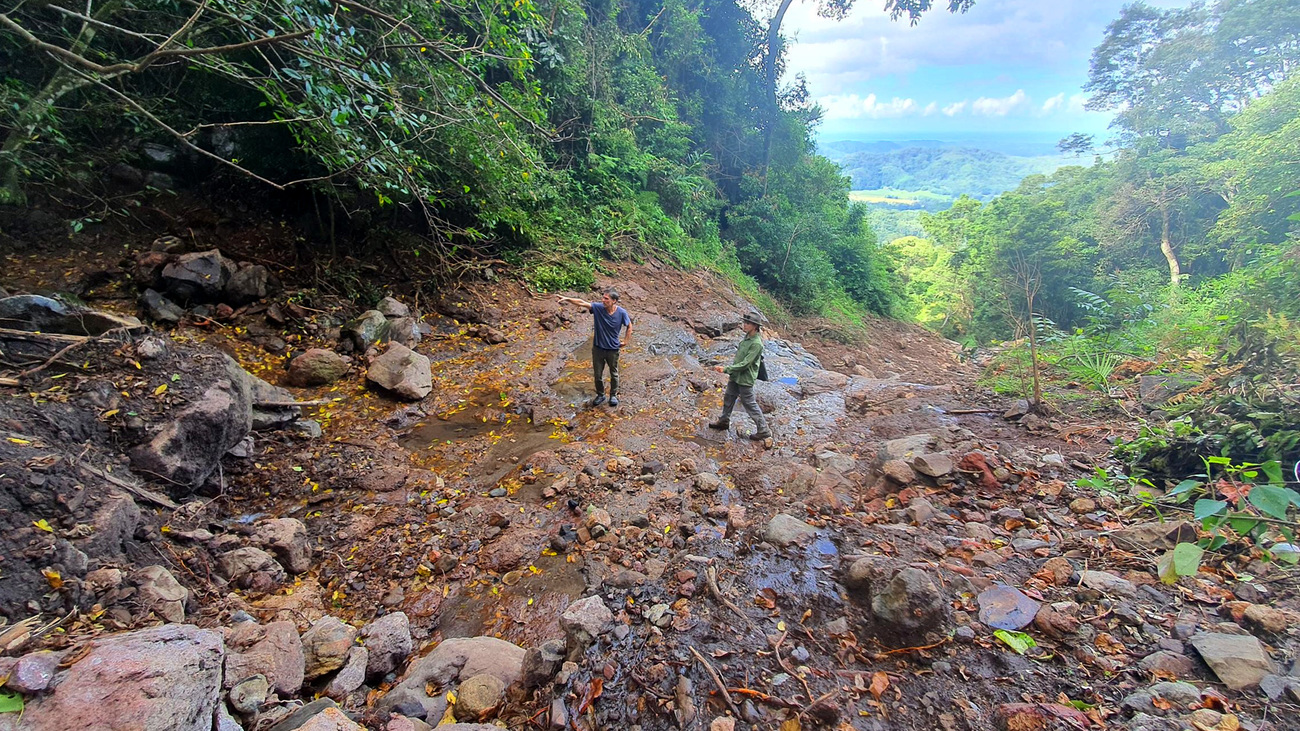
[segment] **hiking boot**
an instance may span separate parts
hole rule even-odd
[[[591,402],[591,406],[597,406],[605,402],[605,396],[602,394],[598,394]]]
[[[753,434],[749,435],[748,440],[755,441],[761,442],[771,438],[773,434],[769,431],[761,431]]]
[[[707,424],[708,428],[715,430],[723,431],[729,428],[729,419],[718,419],[717,421]]]
[[[615,396],[611,395],[609,398],[608,403],[610,407],[617,407],[619,404],[619,399]]]

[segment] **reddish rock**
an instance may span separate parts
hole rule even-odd
[[[1053,703],[1013,703],[999,706],[994,713],[994,724],[999,731],[1046,731],[1063,726],[1063,722],[1075,724],[1079,728],[1090,727],[1091,722],[1085,714],[1073,708]]]

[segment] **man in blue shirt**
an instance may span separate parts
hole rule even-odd
[[[557,296],[558,302],[589,310],[593,316],[594,332],[592,356],[594,383],[596,396],[590,405],[595,406],[605,402],[603,375],[604,368],[608,367],[610,380],[609,405],[613,407],[619,404],[617,394],[619,383],[618,362],[620,350],[630,338],[632,325],[628,312],[618,304],[619,293],[612,289],[603,293],[601,302],[588,302],[581,299]],[[626,334],[620,335],[625,326]]]

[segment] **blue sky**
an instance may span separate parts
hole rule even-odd
[[[812,95],[826,111],[820,130],[822,136],[863,138],[958,135],[965,133],[1022,133],[1063,136],[1076,131],[1096,134],[1104,142],[1111,115],[1085,111],[1082,85],[1086,82],[1090,54],[1125,3],[1121,0],[979,0],[967,14],[950,15],[943,0],[915,26],[889,20],[880,0],[859,0],[849,17],[837,22],[817,17],[815,0],[798,0],[789,10],[782,30],[792,43],[785,79],[787,83],[799,72],[805,75]],[[1186,6],[1186,0],[1147,0],[1160,8]]]

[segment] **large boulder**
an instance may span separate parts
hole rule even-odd
[[[472,677],[486,674],[496,677],[507,689],[520,678],[525,649],[501,639],[490,637],[446,639],[426,655],[414,661],[400,683],[377,703],[379,710],[388,710],[405,701],[413,700],[432,710],[438,704],[425,692],[427,686],[439,692]]]
[[[367,372],[368,380],[400,397],[411,400],[420,400],[429,394],[432,389],[431,365],[428,358],[398,343],[392,343],[386,352],[372,362]]]
[[[310,387],[327,385],[336,381],[347,373],[350,367],[349,361],[341,355],[329,350],[313,348],[290,360],[287,377],[289,385],[300,387]]]
[[[242,440],[249,432],[252,422],[252,398],[248,375],[229,356],[223,356],[224,373],[197,399],[182,409],[148,441],[131,450],[131,464],[137,471],[159,477],[173,484],[190,488],[197,488],[215,471],[223,455]]]
[[[165,266],[162,272],[162,283],[167,292],[183,302],[215,302],[219,300],[234,270],[232,263],[215,250],[183,254]]]
[[[225,659],[224,685],[228,688],[243,680],[256,675],[263,675],[277,692],[286,696],[296,694],[303,684],[305,664],[303,649],[295,624],[289,621],[278,621],[262,626],[252,622],[245,622],[235,625],[230,631],[228,639],[229,651]]]
[[[360,633],[369,654],[367,674],[381,676],[393,671],[410,655],[414,648],[407,615],[402,612],[393,612],[378,619],[365,626]]]
[[[131,729],[135,731],[211,731],[220,701],[223,646],[221,633],[188,625],[173,624],[128,633],[102,636],[91,642],[90,651],[57,675],[52,692],[27,698],[24,713],[0,714],[0,730],[21,729],[28,731],[62,731],[66,729]]]
[[[137,330],[143,326],[135,317],[121,317],[107,313],[69,305],[53,298],[28,294],[0,298],[0,327],[32,331],[78,335],[99,335],[114,329]]]
[[[349,658],[358,634],[357,629],[337,618],[330,616],[326,616],[317,621],[301,637],[305,660],[305,678],[310,679],[316,678],[343,667]]]
[[[266,587],[283,582],[286,576],[284,569],[275,558],[262,549],[251,546],[244,546],[221,554],[217,560],[218,572],[228,580],[243,588]]]
[[[871,602],[872,614],[877,622],[878,633],[883,637],[912,640],[927,632],[943,630],[949,621],[949,604],[945,596],[926,572],[915,568],[906,568],[897,573],[881,590],[873,595]]]
[[[377,303],[375,309],[389,319],[394,319],[410,317],[411,311],[409,307],[397,299],[390,296],[386,296]]]

